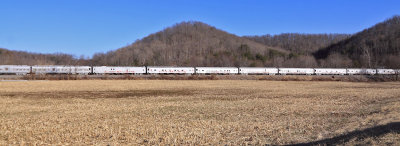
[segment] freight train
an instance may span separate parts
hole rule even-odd
[[[142,66],[138,67],[128,66],[58,66],[43,66],[35,65],[37,66],[19,65],[0,65],[0,74],[13,74],[17,75],[38,74],[75,74],[90,75],[97,74],[95,75],[114,74],[128,74],[135,75],[152,74],[150,75],[167,74],[190,75],[196,74],[201,75],[239,75],[396,75],[400,73],[400,69],[383,69],[361,68],[288,68],[266,67],[177,67],[155,66]]]

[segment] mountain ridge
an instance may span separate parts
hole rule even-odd
[[[13,51],[4,49],[0,49],[0,64],[31,65],[102,65],[125,66],[240,66],[247,66],[296,67],[357,67],[400,68],[400,16],[395,16],[355,34],[310,34],[288,33],[276,35],[250,36],[245,36],[241,37],[219,29],[213,26],[197,21],[185,21],[166,28],[160,31],[153,33],[126,46],[104,53],[97,53],[93,55],[91,59],[76,58],[68,54],[49,54],[31,53],[20,51]],[[382,46],[388,47],[382,50]]]
[[[290,52],[280,48],[267,46],[250,40],[246,38],[240,37],[218,29],[205,23],[194,21],[190,21],[188,22],[182,22],[158,32],[143,38],[128,46],[103,54],[97,54],[92,58],[98,62],[103,62],[100,64],[125,65],[150,65],[185,66],[222,66],[263,65],[270,63],[266,61],[266,58],[276,55],[282,55],[287,54]]]
[[[345,59],[351,61],[351,64],[347,64],[347,66],[366,67],[399,67],[400,65],[400,46],[400,16],[396,15],[391,18],[377,24],[353,35],[349,38],[330,45],[328,47],[320,49],[313,53],[316,59],[322,60],[331,57],[336,58],[340,58]]]

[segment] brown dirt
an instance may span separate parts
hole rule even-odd
[[[245,80],[204,80],[200,81],[188,80],[82,80],[79,81],[38,81],[16,82],[0,82],[0,145],[17,144],[74,144],[124,145],[129,144],[178,144],[216,145],[231,144],[235,145],[242,144],[304,144],[308,145],[325,144],[335,144],[400,145],[400,82],[365,83],[345,82],[275,81]]]

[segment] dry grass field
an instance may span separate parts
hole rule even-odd
[[[194,144],[201,145],[205,144],[220,145],[253,144],[257,145],[268,144],[344,144],[400,145],[400,82],[373,83],[288,81],[224,80],[205,80],[199,81],[183,80],[80,80],[78,81],[38,81],[16,82],[0,82],[0,145],[17,144],[23,145],[40,144],[84,144],[108,145],[142,144],[146,145],[155,144],[176,144],[181,145]]]

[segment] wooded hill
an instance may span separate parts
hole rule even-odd
[[[262,66],[275,64],[273,58],[289,54],[289,52],[281,48],[268,46],[250,40],[246,38],[241,37],[225,32],[203,23],[199,22],[183,22],[173,26],[139,40],[128,46],[103,54],[95,54],[93,57],[93,62],[97,65],[105,64],[112,65],[135,65],[166,66]]]
[[[156,33],[148,36],[128,46],[104,54],[100,53],[94,55],[92,60],[95,65],[101,65],[105,64],[112,65],[126,65],[175,66],[254,66],[297,67],[318,67],[317,62],[311,54],[320,47],[325,47],[333,43],[337,42],[350,36],[345,34],[318,34],[314,35],[300,34],[285,34],[274,36],[267,35],[263,36],[253,36],[239,37],[203,23],[199,22],[183,22]]]
[[[400,68],[399,52],[400,40],[400,31],[399,16],[396,16],[386,21],[353,35],[345,34],[305,34],[289,33],[277,35],[251,36],[240,37],[218,29],[212,26],[199,22],[182,22],[158,32],[136,41],[130,45],[105,53],[97,53],[90,59],[76,59],[72,55],[64,54],[40,54],[6,50],[0,48],[0,64],[53,65],[102,65],[125,66],[142,66],[146,65],[153,66],[254,66],[285,67],[369,67],[392,68]]]
[[[342,40],[349,38],[352,35],[346,34],[309,34],[289,33],[283,33],[285,34],[274,35],[252,36],[244,36],[249,39],[263,44],[269,46],[277,47],[282,48],[295,54],[302,55],[310,55],[319,49],[336,43]]]
[[[87,60],[74,58],[72,55],[59,53],[57,54],[46,54],[32,53],[21,51],[13,51],[1,48],[0,49],[0,65],[60,65],[64,64],[71,65],[78,65],[87,63]]]
[[[335,66],[345,66],[381,68],[400,68],[400,16],[395,16],[383,22],[379,23],[372,27],[364,30],[358,33],[353,35],[349,38],[333,44],[327,47],[320,49],[314,53],[315,58],[321,60],[343,60],[336,63]]]

